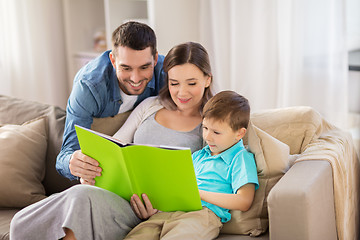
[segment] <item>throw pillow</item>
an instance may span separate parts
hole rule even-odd
[[[259,188],[255,193],[255,197],[252,206],[248,211],[244,212],[233,210],[230,211],[232,216],[229,222],[225,223],[221,231],[222,233],[235,234],[244,234],[252,236],[258,236],[266,231],[268,227],[267,203],[266,199],[271,189],[289,168],[289,147],[255,126],[250,122],[246,135],[244,138],[244,143],[248,145],[248,150],[252,152],[255,156],[258,173],[259,183]]]
[[[0,95],[0,124],[13,124],[20,125],[30,120],[38,118],[42,116],[46,116],[47,127],[48,131],[47,135],[48,139],[47,142],[46,165],[45,177],[43,183],[46,191],[46,195],[50,195],[64,190],[77,183],[77,181],[72,181],[62,176],[56,171],[55,166],[57,156],[59,153],[61,148],[66,114],[64,110],[56,106],[51,105],[34,101],[27,100],[4,95]]]
[[[5,125],[0,128],[0,166],[0,207],[14,207],[19,208],[27,206],[46,197],[44,188],[42,183],[45,173],[45,163],[47,144],[47,139],[46,118],[43,117],[20,125]]]

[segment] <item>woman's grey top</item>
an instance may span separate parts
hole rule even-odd
[[[193,131],[186,132],[182,132],[170,129],[163,126],[156,122],[155,117],[155,113],[154,113],[141,123],[141,125],[137,129],[134,136],[134,143],[139,144],[165,145],[170,146],[183,147],[187,147],[191,149],[191,152],[193,152],[201,149],[203,145],[202,134],[202,128],[200,123]]]

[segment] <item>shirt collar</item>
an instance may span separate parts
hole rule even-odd
[[[211,156],[211,152],[209,146],[204,147],[204,151],[207,153],[208,157],[217,158],[221,158],[225,163],[230,164],[234,156],[239,152],[245,148],[243,144],[243,140],[242,139],[239,141],[230,148],[221,153],[217,155]]]
[[[155,87],[155,69],[154,67],[153,75],[152,79],[150,81],[147,85],[148,88],[150,88],[154,89]]]
[[[119,83],[117,78],[115,69],[113,68],[112,67],[111,78],[111,82],[113,86],[112,85],[113,89],[113,97],[114,101],[120,101],[121,99]]]

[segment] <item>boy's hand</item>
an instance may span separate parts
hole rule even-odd
[[[131,198],[130,203],[133,210],[138,217],[143,220],[147,219],[153,215],[158,212],[158,210],[153,208],[153,207],[149,199],[146,194],[142,194],[142,197],[144,201],[145,205],[143,203],[137,194],[133,194],[133,195]]]

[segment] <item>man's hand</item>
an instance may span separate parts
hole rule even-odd
[[[158,212],[158,210],[153,208],[153,207],[149,199],[146,194],[142,194],[142,197],[144,201],[145,205],[143,203],[139,197],[138,195],[134,194],[133,195],[131,198],[130,203],[133,210],[138,217],[143,220],[147,219],[153,215]]]
[[[73,153],[71,157],[69,166],[71,173],[75,176],[80,177],[80,182],[83,184],[95,185],[95,181],[94,179],[96,176],[100,176],[102,170],[99,166],[98,162],[92,158],[82,153],[81,150],[78,150]]]

